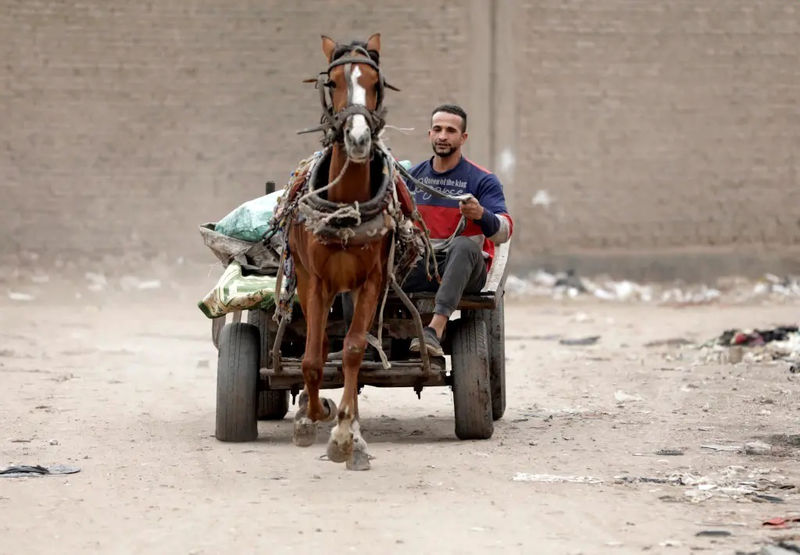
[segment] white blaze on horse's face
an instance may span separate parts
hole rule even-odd
[[[363,163],[368,160],[371,149],[371,132],[365,117],[360,114],[356,114],[349,117],[345,127],[344,140],[347,153],[352,162],[359,163]],[[352,102],[352,104],[366,106],[366,89],[358,82],[362,74],[359,66],[355,64],[350,74],[350,81],[349,85]]]

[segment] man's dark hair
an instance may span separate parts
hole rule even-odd
[[[431,116],[431,120],[435,113],[440,112],[444,112],[449,113],[460,116],[462,119],[462,133],[466,132],[467,128],[467,115],[465,111],[460,106],[453,104],[445,104],[438,106],[432,111]]]

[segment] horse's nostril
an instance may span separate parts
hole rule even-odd
[[[370,139],[369,135],[365,134],[361,134],[357,136],[350,135],[352,145],[356,147],[363,147],[368,144]]]

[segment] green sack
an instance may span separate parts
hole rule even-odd
[[[270,221],[283,190],[281,189],[267,195],[249,201],[236,208],[218,222],[215,227],[215,231],[231,237],[250,242],[259,242],[270,229]]]
[[[227,268],[214,287],[197,305],[208,318],[216,318],[233,311],[259,308],[268,309],[274,306],[274,292],[276,284],[276,277],[272,276],[254,275],[243,276],[240,264],[234,261]]]

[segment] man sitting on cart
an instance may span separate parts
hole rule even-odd
[[[491,265],[495,246],[509,240],[513,229],[513,221],[507,210],[502,184],[494,174],[464,157],[461,150],[467,139],[467,114],[460,106],[444,103],[433,110],[428,134],[434,155],[410,169],[411,175],[428,187],[450,196],[471,195],[468,199],[460,201],[448,198],[441,198],[409,182],[408,187],[413,195],[420,214],[428,227],[435,251],[441,283],[428,279],[423,261],[414,268],[403,283],[403,289],[408,292],[435,292],[435,309],[431,321],[423,330],[425,347],[431,356],[444,356],[440,343],[450,316],[456,309],[464,293],[478,293],[485,285],[488,269]],[[414,337],[410,346],[411,352],[420,352],[420,341]]]

